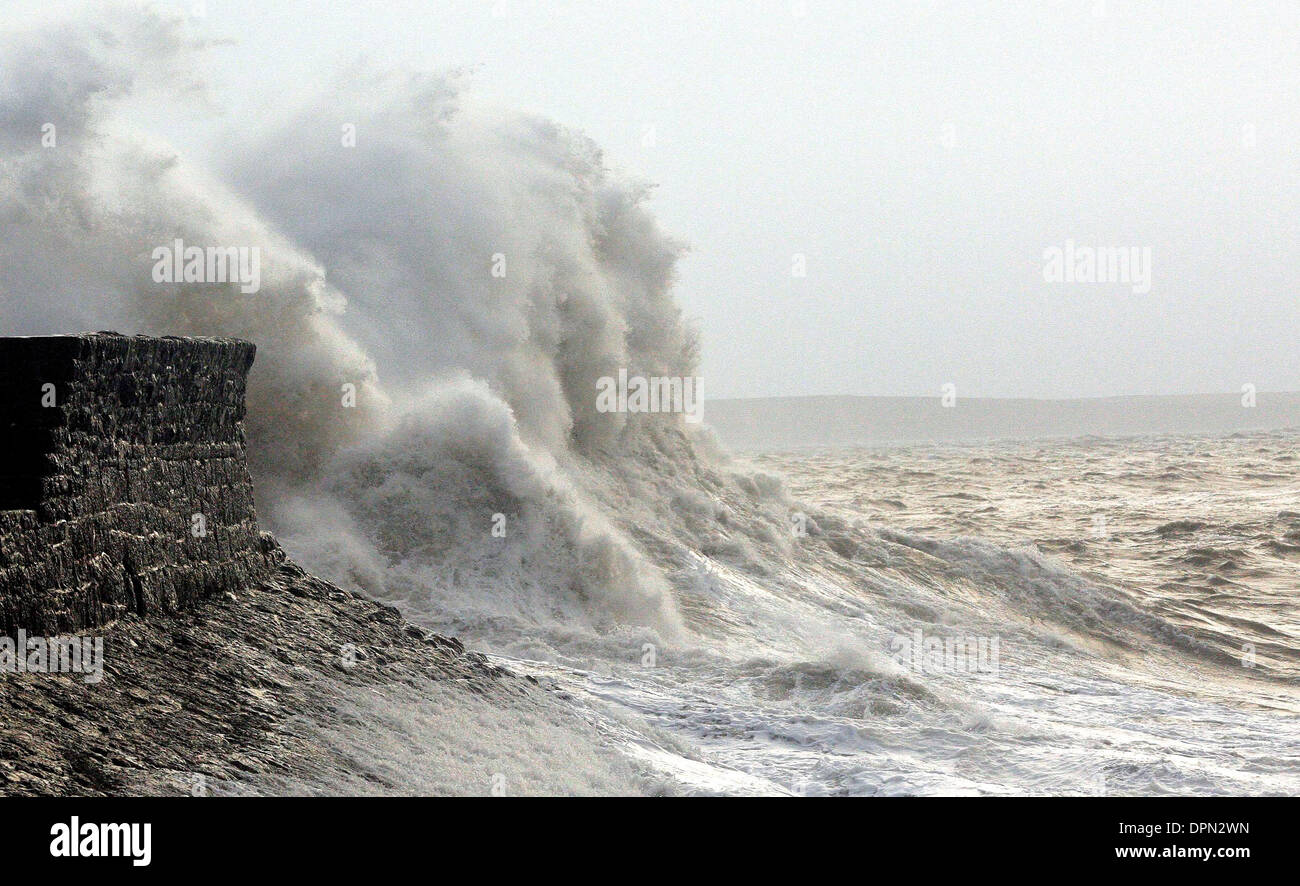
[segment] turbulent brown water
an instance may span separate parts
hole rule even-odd
[[[1299,510],[1292,435],[790,453],[731,461],[699,427],[676,415],[607,413],[596,403],[602,377],[694,377],[699,342],[674,299],[675,265],[684,247],[655,222],[644,185],[616,172],[582,133],[483,100],[458,77],[378,70],[306,91],[299,108],[240,125],[215,157],[187,156],[131,122],[132,97],[190,101],[207,46],[175,18],[146,7],[0,38],[0,77],[11,97],[0,110],[0,322],[6,335],[91,329],[242,337],[258,344],[247,425],[260,513],[298,563],[343,587],[398,605],[408,617],[544,680],[656,789],[735,793],[1300,793],[1294,564]],[[259,292],[219,281],[172,283],[151,274],[153,252],[176,241],[262,250]],[[568,765],[572,791],[595,790],[605,779],[550,756],[553,731],[498,764],[512,785]],[[920,645],[974,642],[990,661],[922,660],[898,652],[915,637]],[[390,712],[416,735],[426,717],[448,718],[441,700]],[[367,135],[346,151],[321,135],[343,119]],[[453,721],[469,746],[496,727],[470,713]],[[35,139],[46,120],[60,120],[57,151]],[[379,743],[359,715],[347,747]],[[461,783],[484,784],[484,765],[471,754]]]
[[[1295,433],[1261,433],[1222,437],[1150,437],[792,451],[741,456],[730,463],[738,486],[707,482],[711,495],[601,496],[665,570],[690,634],[683,642],[659,645],[655,664],[635,661],[641,638],[609,636],[600,644],[553,631],[506,632],[498,618],[483,641],[553,678],[620,748],[679,788],[720,793],[893,794],[1293,794],[1300,790],[1300,634],[1295,603],[1300,490]],[[948,644],[972,643],[993,653],[989,662],[946,656]]]
[[[1029,548],[1060,561],[1073,571],[1125,594],[1137,609],[1160,616],[1231,659],[1254,656],[1254,667],[1262,673],[1294,678],[1300,675],[1300,458],[1300,431],[1225,436],[1111,438],[787,452],[756,457],[757,464],[785,475],[794,496],[818,502],[873,525],[936,538],[975,537],[1005,548]]]

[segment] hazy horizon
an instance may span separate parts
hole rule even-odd
[[[676,296],[703,339],[701,374],[711,398],[806,395],[929,396],[951,383],[962,396],[1058,398],[1300,388],[1300,312],[1296,311],[1300,118],[1293,101],[1300,79],[1290,55],[1300,34],[1300,9],[1289,3],[1131,3],[1115,0],[917,5],[875,9],[818,0],[745,4],[505,2],[355,3],[339,7],[290,1],[187,0],[156,5],[186,12],[204,39],[205,98],[137,94],[126,112],[201,162],[229,163],[229,148],[326,82],[370,69],[463,70],[472,91],[503,106],[524,108],[592,136],[608,164],[657,185],[651,208],[667,231],[692,247],[679,266]],[[1143,272],[1108,283],[1048,282],[1051,250],[1065,254],[1071,243],[1135,256]],[[79,3],[9,0],[5,26],[16,30]]]
[[[334,4],[240,0],[98,3],[62,18],[58,0],[5,0],[0,62],[0,414],[18,453],[0,473],[0,620],[20,635],[94,634],[111,656],[98,687],[61,679],[51,652],[0,691],[0,794],[258,795],[1269,796],[1300,793],[1300,523],[1300,312],[1295,311],[1300,8],[1109,0],[859,6],[813,0],[748,4],[478,2]],[[1055,858],[1109,857],[1115,821],[1142,822],[1108,803],[1070,846],[1049,834]],[[85,329],[122,332],[54,342],[10,339]],[[1220,859],[1192,828],[1164,835]]]

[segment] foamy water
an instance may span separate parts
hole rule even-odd
[[[621,790],[631,763],[645,791],[756,793],[1297,792],[1295,557],[1297,523],[1291,437],[809,453],[733,461],[683,415],[601,412],[595,402],[602,377],[694,377],[699,344],[672,296],[680,244],[655,222],[644,183],[619,174],[581,132],[479,99],[460,76],[365,68],[235,127],[201,164],[134,125],[124,108],[141,95],[201,114],[203,42],[178,17],[133,2],[71,22],[0,35],[0,320],[3,334],[45,334],[111,328],[124,332],[236,336],[256,342],[247,425],[260,514],[298,561],[339,584],[397,604],[412,618],[547,680],[557,705],[533,719],[462,705],[439,740],[537,790]],[[260,251],[258,292],[230,282],[156,280],[151,255],[175,243]],[[526,735],[484,743],[483,724],[541,724],[537,742],[561,740],[570,714],[588,721],[610,759],[584,776],[541,772],[557,757],[527,753]],[[430,705],[394,699],[382,715],[418,743]],[[419,780],[412,790],[486,785],[491,772],[465,770]],[[970,666],[924,650],[957,639],[997,658]],[[365,723],[336,746],[366,753]],[[336,139],[340,119],[366,135],[349,147]],[[58,120],[56,146],[36,138],[49,120]],[[923,656],[899,654],[916,637]]]
[[[1283,506],[1300,492],[1290,454],[1296,435],[1264,434],[1227,438],[1147,439],[774,454],[732,464],[738,482],[688,500],[680,491],[618,502],[616,523],[657,556],[685,622],[685,636],[673,639],[625,626],[601,632],[501,614],[474,616],[452,599],[437,605],[419,591],[401,601],[410,614],[434,628],[455,630],[517,670],[540,675],[656,784],[675,791],[735,794],[1183,794],[1294,793],[1300,786],[1300,734],[1293,607],[1284,604],[1298,567],[1287,551],[1297,518]],[[920,630],[924,636],[997,638],[997,669],[932,668],[899,654],[896,643]],[[790,495],[744,481],[777,470],[789,478]],[[781,525],[788,513],[808,515],[806,538]],[[1215,544],[1222,550],[1204,568],[1187,565]],[[1227,592],[1220,573],[1239,573]],[[603,491],[608,504],[626,483]]]
[[[1300,563],[1291,553],[1300,519],[1291,508],[1300,497],[1294,434],[1257,434],[1218,438],[1160,438],[791,453],[755,457],[752,464],[787,475],[796,503],[831,527],[776,574],[759,579],[701,556],[691,581],[678,572],[678,585],[710,642],[670,648],[649,669],[625,656],[561,668],[516,661],[516,666],[548,673],[594,715],[634,760],[676,779],[685,790],[725,793],[890,794],[1187,794],[1294,793],[1300,786],[1300,732],[1295,591]],[[997,673],[918,673],[897,657],[889,641],[919,629],[928,634],[999,637]]]

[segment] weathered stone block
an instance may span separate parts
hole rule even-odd
[[[270,576],[283,557],[259,532],[242,428],[246,382],[256,346],[238,340],[146,337],[100,334],[0,339],[0,429],[11,455],[0,467],[0,631],[57,634],[98,625],[127,613],[171,612],[214,594],[258,584]]]

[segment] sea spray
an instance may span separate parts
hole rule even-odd
[[[146,333],[237,336],[257,343],[260,355],[250,380],[248,427],[252,464],[267,521],[311,567],[370,593],[421,594],[394,571],[404,564],[424,581],[450,567],[458,594],[504,568],[521,572],[507,612],[561,613],[599,628],[630,622],[673,634],[681,627],[666,580],[583,489],[584,457],[623,449],[661,416],[601,413],[591,397],[595,380],[631,366],[636,374],[692,377],[697,347],[669,293],[681,245],[661,232],[644,207],[645,188],[610,171],[590,139],[545,120],[479,101],[459,76],[373,70],[326,86],[295,113],[248,126],[218,163],[201,168],[155,138],[132,130],[119,110],[136,92],[175,89],[177,102],[199,92],[196,59],[209,49],[180,19],[146,5],[128,4],[89,23],[5,34],[0,75],[21,102],[0,108],[0,216],[8,220],[0,261],[6,333],[53,333],[92,327]],[[347,148],[312,135],[342,117],[362,134]],[[510,514],[510,529],[488,549],[492,514]],[[40,123],[61,120],[54,146],[42,144]]]

